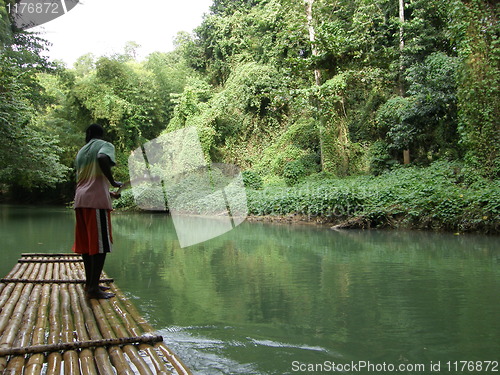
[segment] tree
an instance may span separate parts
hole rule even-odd
[[[123,61],[119,58],[100,57],[95,64],[95,70],[77,80],[71,93],[78,102],[81,107],[88,111],[91,121],[101,122],[108,127],[107,132],[113,141],[120,150],[130,150],[136,147],[146,139],[151,139],[157,136],[166,125],[166,108],[160,103],[158,93],[158,83],[152,73],[139,64],[132,61]]]
[[[499,41],[500,29],[498,17],[500,10],[500,5],[495,2],[476,0],[463,2],[454,2],[453,10],[457,20],[453,30],[455,36],[459,41],[459,54],[464,62],[459,79],[458,96],[459,120],[459,128],[461,143],[466,147],[466,163],[490,178],[500,178],[500,126],[499,122],[500,114],[500,76],[499,72],[500,50]]]
[[[141,45],[134,41],[129,41],[125,43],[124,51],[124,55],[133,60],[137,60],[138,54],[138,49],[140,49]]]
[[[43,110],[48,99],[38,79],[38,74],[55,70],[41,54],[45,47],[45,42],[32,33],[14,30],[7,33],[3,38],[0,47],[0,135],[3,141],[0,147],[0,183],[9,186],[21,186],[26,189],[51,187],[65,179],[68,169],[60,163],[60,156],[61,150],[58,144],[58,139],[51,131],[40,126],[36,118],[36,113]],[[0,1],[0,10],[2,14],[2,21],[0,27],[7,29],[8,22],[5,18],[3,2]]]

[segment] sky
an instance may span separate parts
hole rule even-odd
[[[77,58],[87,53],[92,53],[97,56],[110,55],[123,52],[125,44],[129,41],[137,42],[141,47],[137,50],[139,60],[156,51],[167,52],[173,49],[172,41],[179,31],[191,32],[201,24],[204,14],[208,12],[213,0],[149,0],[145,1],[121,0],[81,0],[73,9],[64,15],[40,26],[29,30],[41,33],[41,37],[53,44],[47,54],[51,60],[62,60],[68,67],[72,67]]]

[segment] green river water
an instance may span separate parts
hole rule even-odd
[[[309,225],[277,225],[245,222],[230,232],[209,241],[180,249],[171,219],[167,215],[143,213],[113,213],[114,249],[107,259],[105,270],[163,336],[166,342],[196,374],[319,374],[336,372],[386,374],[397,372],[401,374],[500,374],[500,346],[500,240],[499,236],[465,235],[404,231],[334,231]],[[74,216],[72,209],[0,206],[0,272],[2,276],[8,273],[23,252],[69,252],[73,241]]]

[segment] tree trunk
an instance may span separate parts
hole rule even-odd
[[[309,35],[309,40],[311,43],[312,56],[318,56],[318,52],[316,44],[315,31],[313,23],[312,8],[314,0],[305,0],[304,4],[307,20],[307,24]],[[320,157],[321,169],[324,170],[323,144],[323,135],[324,121],[320,117],[318,129],[319,137]],[[319,69],[315,68],[314,71],[315,83],[317,86],[321,86],[321,73]],[[319,108],[318,99],[314,98],[315,105],[319,113]]]
[[[313,23],[312,8],[314,0],[305,0],[305,8],[307,19],[307,23],[309,35],[309,41],[311,42],[312,54],[314,56],[318,56],[318,52],[316,44],[315,31]],[[315,81],[316,85],[321,86],[321,74],[320,70],[316,68],[314,71]]]
[[[404,47],[404,34],[403,25],[405,21],[405,17],[404,8],[405,5],[404,0],[399,0],[399,18],[400,22],[399,37],[400,60],[400,64],[399,69],[400,69],[399,80],[399,86],[400,96],[403,97],[405,96],[404,81],[404,75],[403,77],[404,67],[402,58],[402,54]],[[411,150],[407,149],[403,151],[403,160],[404,164],[410,164],[410,151]]]

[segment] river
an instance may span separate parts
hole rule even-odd
[[[448,373],[473,373],[470,366],[481,367],[483,373],[495,373],[494,362],[484,371],[488,361],[500,361],[500,237],[494,236],[404,231],[334,231],[309,225],[278,225],[246,222],[220,237],[186,248],[180,248],[170,217],[162,214],[138,213],[115,213],[113,217],[114,249],[106,261],[105,270],[163,336],[166,342],[196,374],[318,374],[349,370],[365,373],[384,374],[396,369],[401,374]],[[69,252],[72,244],[74,220],[72,209],[39,207],[0,206],[1,275],[6,275],[23,252]]]

